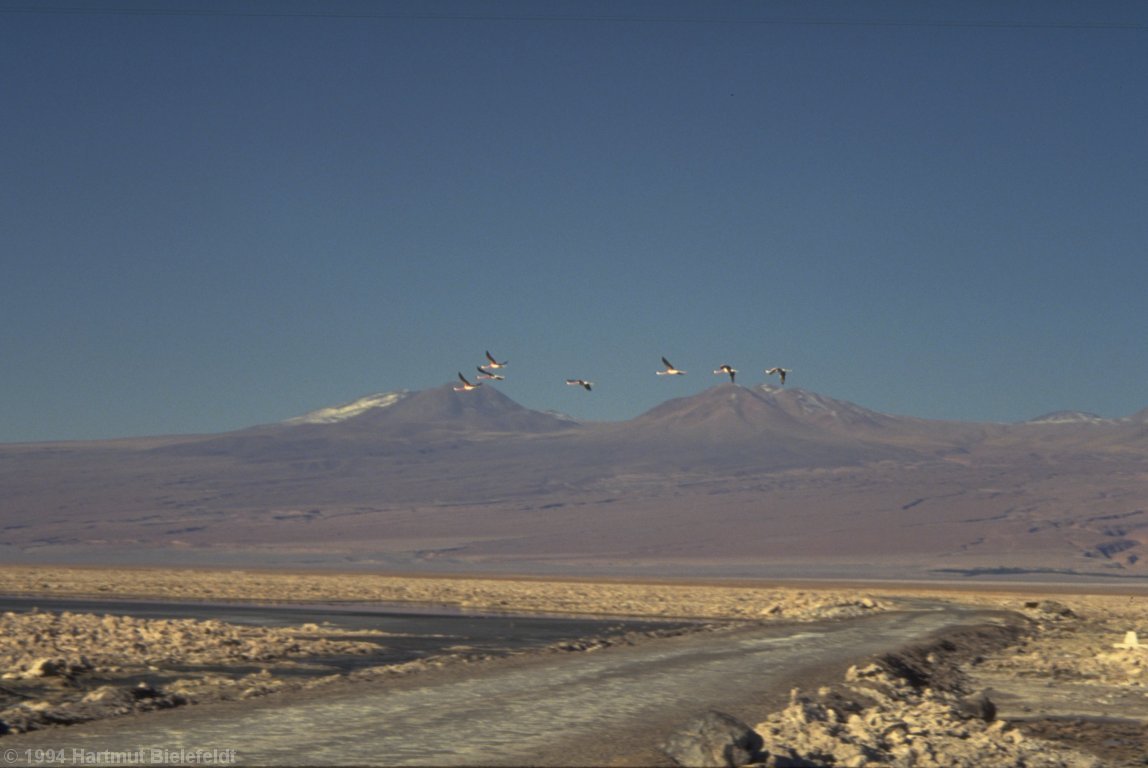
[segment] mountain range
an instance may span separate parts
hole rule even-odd
[[[786,576],[912,577],[954,575],[1141,578],[1148,575],[1148,408],[1121,420],[1062,411],[1017,424],[951,422],[889,415],[799,388],[726,384],[665,403],[624,422],[587,422],[523,407],[491,385],[467,393],[444,387],[378,394],[274,424],[219,434],[84,442],[0,445],[0,555],[10,562],[223,563],[436,569]]]

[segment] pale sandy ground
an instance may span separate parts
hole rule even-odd
[[[702,584],[559,580],[516,578],[444,577],[262,571],[256,570],[183,570],[0,566],[0,592],[8,595],[213,601],[417,603],[509,612],[695,619],[824,618],[875,608],[870,591],[857,589],[769,587]]]
[[[1090,594],[1100,589],[1015,586],[988,589],[922,585],[871,584],[860,586],[820,584],[624,583],[619,581],[449,577],[227,570],[181,570],[0,566],[0,592],[11,595],[213,601],[423,603],[512,612],[713,619],[808,620],[849,616],[896,606],[902,599],[941,599],[1019,612],[1029,619],[1030,630],[1017,645],[979,657],[964,669],[978,688],[987,689],[1002,718],[1018,724],[1025,737],[1067,741],[1101,758],[1101,766],[1148,766],[1148,648],[1114,648],[1133,630],[1148,642],[1148,598],[1127,594]]]

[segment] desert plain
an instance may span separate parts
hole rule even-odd
[[[1064,413],[1015,424],[948,422],[885,414],[807,390],[725,384],[662,404],[626,422],[586,423],[523,407],[492,387],[462,394],[446,387],[365,398],[341,409],[221,434],[0,446],[0,555],[4,562],[362,569],[407,572],[507,572],[561,575],[812,577],[937,579],[947,577],[1097,578],[1132,584],[1147,583],[1148,479],[1143,460],[1148,443],[1148,410],[1119,420]]]

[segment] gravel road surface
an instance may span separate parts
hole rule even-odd
[[[3,765],[44,765],[42,749],[63,757],[54,764],[74,765],[106,751],[109,764],[117,754],[136,753],[145,764],[158,753],[172,762],[215,750],[214,764],[227,763],[232,749],[238,765],[669,765],[656,747],[675,726],[713,706],[753,723],[786,700],[791,686],[812,687],[839,677],[850,663],[948,627],[978,621],[978,612],[940,605],[929,610],[878,614],[850,620],[786,626],[750,624],[727,630],[691,634],[583,653],[522,657],[434,670],[406,677],[355,681],[297,694],[173,710],[4,738]]]

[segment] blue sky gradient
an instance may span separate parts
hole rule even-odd
[[[0,149],[0,318],[0,442],[224,431],[279,420],[375,392],[433,387],[474,372],[486,349],[511,362],[500,390],[524,405],[594,420],[620,420],[723,381],[710,372],[726,361],[740,370],[739,383],[759,383],[770,365],[794,369],[788,383],[889,413],[977,421],[1017,421],[1064,408],[1121,417],[1148,406],[1148,4],[1137,2],[675,2],[493,2],[0,0],[0,93],[5,127]],[[655,377],[663,354],[690,375]],[[567,376],[594,380],[593,393],[564,385]]]

